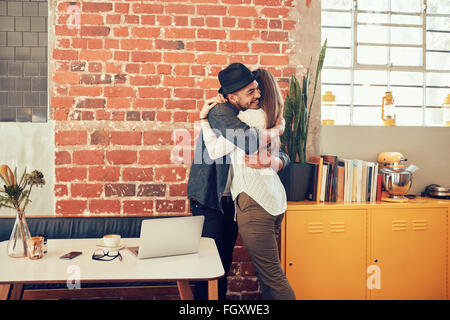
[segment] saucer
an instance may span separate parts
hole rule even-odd
[[[96,246],[107,249],[114,250],[120,250],[124,248],[125,248],[125,246],[124,242],[122,242],[117,246],[107,246],[102,243],[96,245]]]

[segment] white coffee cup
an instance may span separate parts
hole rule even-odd
[[[120,245],[121,240],[121,236],[117,234],[108,234],[103,237],[103,242],[105,246],[110,247],[116,247]]]

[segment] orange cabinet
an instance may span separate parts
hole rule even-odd
[[[450,201],[420,198],[404,204],[386,203],[318,204],[311,202],[289,202],[283,225],[281,241],[281,258],[287,277],[293,288],[298,299],[447,299],[450,294],[450,266],[448,261],[450,254],[449,222],[448,217]]]
[[[366,292],[365,288],[366,238],[366,210],[327,210],[325,211],[305,211],[301,212],[289,211],[286,217],[287,234],[286,255],[286,274],[296,294],[297,299],[365,299]]]
[[[369,288],[369,299],[447,299],[447,285],[446,281],[447,265],[447,210],[443,208],[403,208],[401,209],[376,209],[370,210],[370,233],[368,265],[378,266],[378,272],[379,288]]]

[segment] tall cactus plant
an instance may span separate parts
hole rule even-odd
[[[312,107],[316,91],[318,79],[322,69],[325,57],[327,41],[326,39],[322,46],[319,57],[315,76],[313,93],[310,101],[308,101],[308,91],[310,83],[311,73],[311,68],[308,68],[307,74],[303,76],[301,86],[299,81],[295,75],[290,76],[289,89],[285,100],[284,109],[284,116],[286,124],[284,133],[281,137],[281,148],[289,155],[291,162],[306,163],[306,147],[308,135],[309,125]]]

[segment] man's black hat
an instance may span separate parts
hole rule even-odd
[[[258,71],[251,72],[246,66],[240,63],[232,63],[227,67],[219,72],[218,76],[221,87],[218,92],[223,95],[227,94],[232,93],[246,86],[258,78]]]

